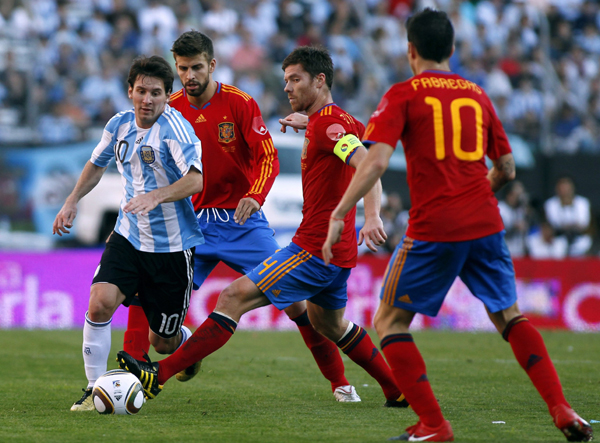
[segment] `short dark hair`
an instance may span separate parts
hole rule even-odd
[[[182,34],[173,44],[171,50],[174,56],[191,57],[205,53],[209,62],[214,58],[214,49],[212,40],[206,35],[200,32],[192,30]]]
[[[170,65],[165,59],[159,56],[153,56],[149,57],[143,56],[139,56],[134,59],[129,72],[128,79],[129,85],[133,88],[134,85],[139,76],[147,76],[161,79],[164,85],[165,93],[170,94],[172,90],[174,79],[174,74]]]
[[[325,74],[326,84],[330,90],[332,87],[334,71],[333,66],[333,62],[327,49],[321,46],[314,47],[312,46],[302,46],[293,50],[284,60],[282,64],[282,69],[285,70],[289,66],[299,64],[314,78],[321,73]]]
[[[423,59],[435,61],[439,63],[451,56],[454,42],[454,30],[451,22],[446,12],[434,10],[430,8],[425,9],[410,17],[407,21],[406,25],[408,37],[408,41],[414,45],[418,53]]]

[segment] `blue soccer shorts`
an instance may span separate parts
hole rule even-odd
[[[497,312],[512,306],[516,301],[515,273],[508,249],[504,241],[504,231],[495,234],[474,240],[458,242],[429,242],[412,239],[405,236],[392,255],[384,276],[380,297],[383,303],[410,311],[432,316],[436,316],[440,309],[444,298],[458,275],[475,297],[481,300],[490,312]]]
[[[327,266],[321,259],[304,250],[292,242],[286,247],[280,250],[265,260],[247,275],[274,305],[281,311],[295,302],[307,300],[325,309],[334,310],[345,308],[347,301],[347,280],[350,274],[350,269],[331,265]]]
[[[274,237],[274,233],[261,209],[248,218],[243,226],[233,221],[234,209],[205,209],[197,216],[199,224],[205,239],[205,243],[195,249],[194,285],[196,289],[204,282],[210,273],[216,266],[221,261],[241,274],[247,274],[264,260],[280,248]]]

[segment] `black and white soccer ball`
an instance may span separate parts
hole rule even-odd
[[[107,372],[98,378],[94,385],[92,393],[93,402],[96,409],[100,414],[108,414],[129,415],[138,413],[142,407],[145,401],[143,388],[137,377],[131,373],[120,369],[115,369]]]

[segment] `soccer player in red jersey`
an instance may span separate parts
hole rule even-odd
[[[174,43],[172,49],[175,58],[177,71],[184,88],[171,95],[170,106],[178,110],[192,125],[203,146],[203,163],[205,167],[204,190],[191,198],[206,242],[201,248],[197,248],[194,257],[194,285],[199,288],[220,260],[242,275],[247,273],[280,248],[261,208],[279,170],[277,153],[255,100],[235,87],[217,82],[211,77],[216,65],[212,41],[205,35],[196,31],[190,31],[181,35]],[[296,324],[307,346],[312,353],[323,375],[330,381],[333,394],[338,401],[360,401],[360,396],[347,394],[355,390],[345,377],[343,362],[335,344],[315,331],[308,317],[306,302],[295,302],[284,309],[286,313]],[[128,326],[124,340],[124,350],[140,360],[148,350],[148,324],[141,306],[130,306]],[[187,381],[197,373],[200,366],[199,362],[176,376],[179,381]]]
[[[454,34],[452,24],[445,13],[426,8],[407,21],[409,63],[415,76],[390,88],[369,121],[364,139],[365,144],[373,143],[341,201],[331,215],[328,237],[322,249],[325,262],[335,259],[335,245],[344,229],[346,215],[384,172],[398,140],[402,141],[407,161],[407,171],[412,205],[407,233],[392,256],[384,278],[375,323],[383,351],[392,369],[399,386],[419,418],[419,422],[395,439],[413,441],[453,441],[452,427],[444,418],[429,383],[424,362],[409,332],[409,326],[416,312],[436,316],[447,292],[457,275],[485,305],[491,321],[510,344],[517,359],[545,401],[556,425],[570,441],[587,441],[592,439],[592,428],[572,410],[564,397],[559,379],[540,334],[520,312],[516,301],[515,278],[511,259],[503,238],[504,233],[494,192],[516,176],[514,162],[506,135],[489,99],[481,88],[451,72],[448,61],[453,51]],[[484,159],[487,154],[494,166],[488,171]]]
[[[343,318],[347,297],[346,283],[351,269],[356,265],[357,247],[355,224],[355,207],[347,212],[341,242],[335,249],[336,257],[329,266],[325,266],[321,253],[321,246],[327,234],[329,215],[339,201],[351,179],[356,167],[368,153],[360,141],[364,131],[363,125],[333,103],[330,90],[333,78],[333,64],[327,50],[318,48],[300,47],[293,51],[283,62],[285,89],[294,112],[305,111],[309,118],[301,159],[304,202],[302,222],[290,245],[273,254],[245,276],[238,279],[220,293],[215,310],[184,345],[168,358],[154,363],[137,361],[124,352],[119,352],[118,357],[121,367],[129,370],[141,379],[148,397],[154,397],[170,377],[220,348],[231,338],[242,315],[249,311],[272,303],[279,309],[284,309],[291,304],[303,300],[308,300],[308,315],[316,330],[335,343],[351,359],[362,367],[379,382],[386,398],[386,406],[407,406],[388,366],[364,329]],[[373,250],[384,242],[386,236],[379,215],[381,185],[377,181],[365,197],[365,225],[359,233],[359,241],[364,240],[369,248]]]

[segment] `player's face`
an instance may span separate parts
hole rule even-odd
[[[133,102],[137,125],[142,128],[150,128],[157,120],[164,110],[169,98],[166,93],[163,80],[155,77],[144,76],[140,75],[136,80],[133,87],[129,86],[129,96]]]
[[[189,96],[199,97],[205,92],[211,80],[216,64],[216,59],[208,60],[206,54],[203,53],[198,55],[190,57],[175,56],[177,72],[183,86]]]
[[[307,110],[317,100],[319,89],[317,86],[317,79],[314,78],[299,64],[288,66],[284,72],[284,78],[285,86],[284,91],[287,93],[290,104],[294,112],[302,112]]]

